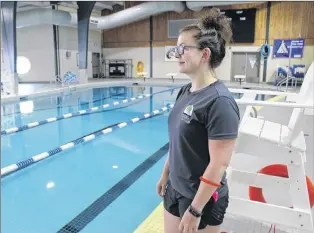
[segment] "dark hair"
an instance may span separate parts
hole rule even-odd
[[[211,51],[211,56],[209,64],[211,68],[215,68],[219,66],[225,56],[225,51],[226,45],[230,43],[232,36],[232,31],[230,23],[228,19],[225,15],[221,14],[219,8],[211,8],[206,15],[203,16],[197,24],[193,24],[183,27],[180,31],[180,33],[190,31],[196,30],[198,32],[194,36],[196,40],[197,45],[200,49],[209,48]]]

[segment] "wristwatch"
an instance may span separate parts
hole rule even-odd
[[[189,207],[189,211],[194,217],[198,217],[197,218],[202,216],[202,213],[200,213],[196,210],[190,205]]]

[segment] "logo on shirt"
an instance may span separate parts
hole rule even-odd
[[[192,116],[193,110],[193,105],[190,105],[186,107],[184,111],[184,115],[185,114],[189,116]]]
[[[190,123],[191,117],[193,113],[193,105],[188,105],[185,109],[183,113],[184,113],[183,115],[183,119],[186,123]]]

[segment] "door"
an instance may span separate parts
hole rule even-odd
[[[233,52],[232,57],[232,66],[231,81],[233,82],[237,81],[234,78],[235,75],[245,75],[246,73],[246,53],[242,52]]]
[[[259,62],[258,53],[247,53],[247,58],[246,63],[247,61],[246,68],[247,66],[246,73],[246,82],[249,83],[259,83]]]
[[[100,76],[100,53],[92,53],[92,66],[93,78],[99,78]]]
[[[235,75],[243,75],[247,76],[245,82],[250,83],[259,83],[259,71],[260,65],[259,60],[258,53],[252,52],[234,52],[232,55],[232,66],[231,81],[236,81],[234,78]]]

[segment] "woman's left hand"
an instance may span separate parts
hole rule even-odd
[[[179,225],[179,231],[183,233],[197,233],[201,218],[199,216],[198,218],[194,216],[190,213],[188,209],[187,209],[184,214]]]

